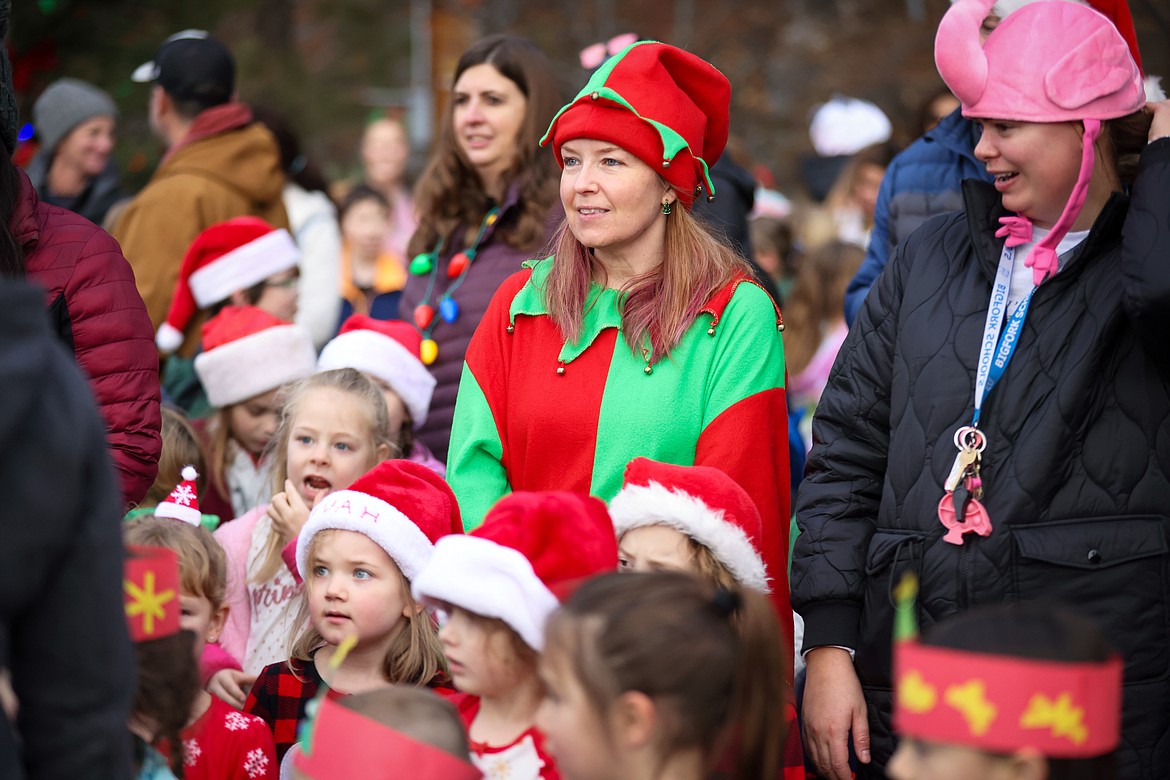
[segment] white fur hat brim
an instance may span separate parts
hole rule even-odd
[[[220,408],[241,402],[279,387],[287,382],[307,377],[315,372],[316,360],[310,334],[303,327],[291,324],[268,328],[219,346],[196,356],[194,366],[212,407]]]
[[[671,490],[652,480],[648,485],[627,485],[614,498],[608,507],[619,541],[624,533],[635,528],[659,525],[673,528],[707,547],[716,559],[726,567],[739,583],[766,594],[770,592],[765,564],[743,530],[725,519],[724,511],[711,507],[694,497],[681,491]]]
[[[401,344],[389,336],[369,330],[353,330],[339,335],[326,344],[318,359],[318,371],[352,368],[370,374],[388,385],[400,397],[407,408],[416,429],[425,423],[436,381],[418,357],[412,354]]]
[[[382,500],[368,494],[350,490],[342,490],[327,495],[312,511],[297,539],[296,562],[302,580],[308,581],[308,551],[314,536],[326,530],[347,530],[365,535],[385,550],[408,580],[413,581],[429,563],[435,548],[418,526],[397,508]]]
[[[443,602],[482,616],[501,620],[514,630],[528,646],[539,652],[543,650],[545,623],[559,605],[558,599],[537,576],[527,558],[519,551],[476,536],[450,535],[438,540],[431,562],[412,583],[412,592],[417,600]]]
[[[294,240],[287,230],[279,228],[233,250],[224,254],[191,273],[187,284],[199,308],[206,308],[226,299],[235,291],[249,288],[280,272],[296,267],[300,261],[300,252]]]

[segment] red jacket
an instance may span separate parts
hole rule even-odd
[[[115,239],[92,223],[69,211],[40,202],[27,176],[21,171],[21,193],[9,223],[10,232],[23,249],[27,278],[46,290],[45,302],[54,330],[69,348],[86,376],[106,425],[110,455],[120,478],[124,503],[130,505],[140,501],[155,479],[161,449],[160,387],[153,329],[132,272]]]

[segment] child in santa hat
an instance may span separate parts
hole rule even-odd
[[[256,306],[279,318],[291,321],[296,314],[300,253],[290,234],[250,215],[211,225],[197,236],[184,256],[167,316],[156,335],[156,344],[162,354],[171,356],[166,363],[163,379],[165,395],[193,417],[203,417],[207,410],[206,396],[192,372],[191,359],[199,350],[198,325],[227,305]]]
[[[343,323],[338,335],[324,347],[318,359],[318,371],[352,368],[364,372],[380,387],[385,397],[392,428],[396,432],[397,456],[426,465],[445,477],[446,468],[414,434],[414,430],[425,423],[436,381],[419,358],[421,337],[416,330],[405,322],[390,320],[380,320],[361,314],[354,314]]]
[[[468,535],[448,537],[438,542],[432,561],[413,583],[414,596],[435,607],[442,627],[439,633],[455,687],[463,694],[455,700],[469,731],[473,761],[488,777],[506,776],[523,780],[554,780],[561,777],[551,756],[545,751],[543,734],[535,727],[535,715],[544,691],[537,675],[537,660],[543,648],[544,623],[571,589],[588,577],[616,569],[617,551],[612,524],[601,500],[567,492],[517,493],[502,498],[486,515],[484,524]]]
[[[180,627],[193,633],[193,658],[197,660],[221,650],[215,644],[222,630],[229,609],[224,602],[226,582],[226,561],[224,552],[209,532],[200,525],[202,517],[195,493],[195,471],[188,467],[181,482],[166,500],[156,507],[152,516],[144,516],[125,524],[124,539],[128,545],[149,546],[171,550],[178,556]],[[183,780],[251,780],[276,777],[275,747],[271,732],[260,718],[242,713],[201,688],[196,694],[185,725],[179,734],[183,749]],[[239,668],[234,659],[221,658],[217,663]]]
[[[548,621],[539,669],[546,693],[535,718],[565,780],[598,780],[602,778],[700,780],[712,777],[716,764],[730,753],[735,769],[726,775],[737,780],[774,780],[779,774],[784,732],[784,644],[776,616],[767,598],[751,588],[717,589],[688,573],[662,572],[602,575],[583,584]]]
[[[1106,780],[1117,777],[1116,749],[1120,741],[1123,663],[1095,623],[1067,609],[1033,603],[978,607],[934,625],[920,640],[917,635],[916,582],[909,576],[898,589],[894,655],[894,727],[901,740],[885,771],[894,780],[1029,778],[1035,780]]]
[[[306,377],[315,370],[315,356],[308,331],[254,306],[228,306],[203,325],[203,352],[194,359],[195,369],[214,411],[203,429],[213,500],[223,522],[244,514],[269,499],[271,478],[269,448],[278,425],[281,403],[278,390],[284,383]]]
[[[243,672],[226,669],[214,674],[208,689],[240,708],[255,677],[264,667],[288,657],[287,649],[302,591],[292,548],[314,505],[332,492],[349,488],[354,481],[391,455],[392,443],[384,399],[375,385],[359,371],[345,369],[314,374],[289,386],[273,448],[272,483],[276,492],[271,501],[220,527],[214,534],[228,555],[227,602],[231,609],[220,641],[224,649],[242,661]]]
[[[430,560],[436,540],[445,535],[463,533],[458,506],[449,486],[429,468],[409,461],[391,459],[377,465],[346,489],[331,493],[313,509],[296,542],[296,564],[307,593],[294,626],[303,626],[292,645],[291,659],[266,666],[251,689],[244,710],[259,715],[273,728],[279,758],[296,742],[297,723],[305,717],[305,707],[323,685],[336,695],[358,693],[394,683],[427,686],[445,682],[444,660],[433,622],[411,595],[411,582]]]
[[[297,745],[287,755],[292,757],[293,768],[290,776],[295,780],[346,780],[359,776],[367,780],[397,780],[408,767],[414,780],[480,780],[483,773],[468,761],[468,741],[463,725],[453,705],[445,699],[417,688],[394,686],[389,688],[336,699],[325,699]]]
[[[760,514],[748,493],[724,472],[706,466],[679,466],[638,457],[627,464],[622,490],[612,500],[609,508],[618,539],[621,571],[679,570],[696,575],[712,586],[727,589],[746,587],[765,595],[771,595],[770,574],[760,552],[762,535]],[[783,759],[784,777],[804,778],[804,762],[793,696],[789,690],[786,710],[789,726]],[[773,605],[787,615],[791,610],[787,604],[777,605],[773,598]]]

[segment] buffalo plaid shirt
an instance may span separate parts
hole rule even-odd
[[[277,765],[281,762],[285,754],[297,741],[297,726],[305,717],[305,707],[325,684],[312,661],[292,659],[266,666],[258,676],[249,693],[243,711],[258,716],[266,722],[273,732],[276,745]],[[444,673],[440,673],[427,685],[441,695],[450,695],[456,693],[449,686],[449,681]],[[327,688],[327,697],[334,699],[342,698],[345,694]]]
[[[306,705],[313,698],[324,683],[313,662],[292,659],[266,666],[258,676],[249,693],[243,710],[264,720],[272,730],[275,737],[277,765],[290,747],[297,742],[297,724],[304,718]],[[328,696],[337,698],[342,695],[330,690]]]

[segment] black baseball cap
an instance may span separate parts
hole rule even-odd
[[[225,46],[204,30],[189,29],[179,32],[166,39],[152,61],[140,65],[132,74],[132,81],[143,83],[156,83],[174,98],[181,100],[197,100],[209,106],[229,102],[235,90],[235,70],[233,58]]]

